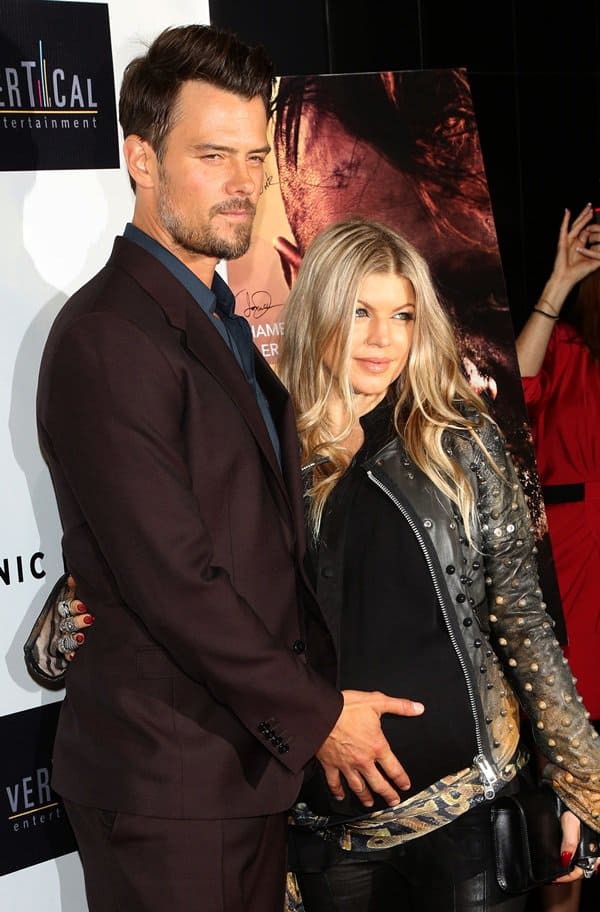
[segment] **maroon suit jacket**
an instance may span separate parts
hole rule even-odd
[[[279,466],[253,391],[209,317],[164,266],[136,244],[118,237],[108,264],[67,302],[52,327],[42,359],[38,391],[38,422],[41,445],[51,472],[63,527],[63,551],[80,596],[97,618],[70,670],[54,749],[53,786],[60,795],[83,804],[151,816],[206,818],[255,816],[284,810],[295,801],[306,765],[332,727],[341,709],[341,696],[327,680],[334,667],[333,647],[300,570],[304,544],[297,437],[289,395],[257,351],[257,377],[267,397],[281,439],[283,472]],[[322,676],[308,664],[302,641],[311,641]]]

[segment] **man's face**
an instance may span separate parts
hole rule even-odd
[[[158,165],[155,200],[157,227],[171,248],[175,247],[182,258],[199,255],[219,259],[233,259],[245,253],[249,245],[256,204],[263,185],[263,162],[269,149],[266,133],[266,113],[262,99],[258,97],[248,100],[200,81],[190,81],[183,84],[176,105],[173,127],[166,138],[164,153]]]

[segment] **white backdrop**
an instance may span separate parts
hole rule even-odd
[[[1,613],[0,638],[6,658],[0,671],[0,715],[12,714],[60,699],[62,694],[42,690],[27,676],[22,657],[22,644],[56,577],[63,571],[60,550],[60,527],[48,473],[39,453],[35,428],[34,402],[39,361],[50,325],[66,298],[105,263],[115,238],[131,215],[133,199],[121,158],[121,170],[75,171],[0,172],[0,298],[2,309],[0,336],[0,607]],[[124,67],[164,26],[209,22],[209,0],[108,0],[117,96]],[[76,853],[0,877],[0,909],[21,912],[81,912],[85,907],[82,874]],[[32,556],[40,552],[45,556],[34,561],[34,573],[29,569]]]

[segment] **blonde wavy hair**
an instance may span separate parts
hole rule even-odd
[[[452,326],[435,290],[427,263],[414,246],[393,229],[377,221],[355,216],[331,224],[309,244],[286,304],[284,337],[276,370],[290,393],[296,414],[303,463],[317,462],[311,473],[308,516],[312,532],[317,537],[326,500],[346,468],[350,457],[342,444],[357,421],[350,378],[350,358],[356,302],[363,279],[375,273],[394,274],[410,280],[415,296],[415,319],[412,342],[406,366],[388,392],[394,404],[394,427],[404,442],[408,455],[441,492],[458,507],[469,536],[475,520],[474,491],[460,466],[448,454],[442,438],[448,428],[466,431],[488,456],[475,431],[489,416],[482,400],[469,385],[461,368]],[[343,428],[334,428],[331,405],[334,401],[344,414]],[[324,354],[332,355],[337,369],[330,372],[324,364]]]

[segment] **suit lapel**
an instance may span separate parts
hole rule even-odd
[[[295,526],[298,531],[298,543],[300,556],[303,557],[305,540],[305,520],[303,510],[303,501],[300,465],[300,449],[294,412],[288,392],[261,354],[256,349],[255,354],[256,373],[257,379],[268,399],[272,415],[278,431],[281,444],[282,469],[289,496],[289,502],[294,518]]]
[[[230,397],[247,424],[271,470],[284,512],[295,515],[269,435],[255,395],[235,357],[211,321],[183,286],[156,258],[133,242],[117,237],[108,265],[126,270],[146,292],[159,304],[171,325],[182,333],[182,345],[214,378]],[[284,466],[289,459],[289,431],[279,423],[285,412],[283,399],[287,399],[287,394],[266,363],[261,365],[261,375],[257,377],[273,411],[273,418],[282,439],[282,450],[286,451]]]

